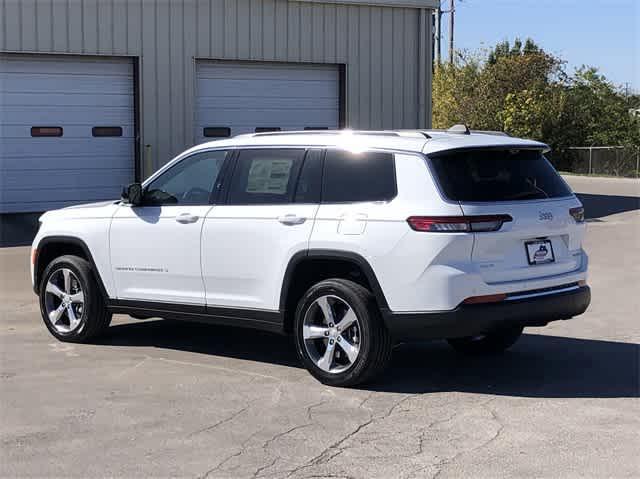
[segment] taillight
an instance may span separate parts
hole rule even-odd
[[[408,218],[407,221],[411,228],[416,231],[427,232],[483,232],[498,231],[505,222],[513,221],[512,217],[508,215],[484,215],[482,216],[445,216],[435,217],[413,216]]]
[[[576,208],[571,208],[569,211],[570,214],[574,219],[577,223],[583,223],[585,220],[584,212],[584,208],[582,207],[574,207]]]
[[[32,247],[31,254],[31,264],[34,265],[35,265],[37,256],[37,249],[33,248]]]

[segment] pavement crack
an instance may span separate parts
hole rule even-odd
[[[305,470],[316,465],[328,462],[338,455],[342,453],[340,446],[346,441],[360,432],[364,428],[370,424],[375,420],[371,417],[370,419],[356,427],[355,429],[327,447],[321,452],[305,463],[289,471],[286,477],[290,477],[298,472]],[[337,453],[330,455],[329,452],[338,449]]]
[[[215,472],[219,470],[226,464],[233,459],[243,454],[246,450],[246,444],[250,441],[252,437],[247,438],[241,445],[239,450],[229,455],[215,466],[208,470],[203,474],[197,477],[199,479],[205,479]]]
[[[306,414],[307,418],[309,421],[313,421],[312,414],[312,410],[325,404],[329,401],[323,400],[316,403],[309,405],[306,409]]]
[[[360,424],[354,429],[327,447],[307,462],[289,471],[286,477],[288,478],[299,472],[318,465],[327,463],[344,452],[345,448],[341,447],[344,443],[355,436],[371,424],[385,419],[391,416],[398,407],[407,401],[420,394],[408,394],[395,403],[386,413],[380,416],[374,417],[370,408],[364,408],[370,412],[368,420]],[[365,398],[360,405],[362,406],[369,398]]]
[[[196,435],[203,433],[208,432],[231,421],[249,409],[249,405],[241,409],[236,411],[227,417],[213,424],[197,430],[189,434],[188,434],[187,438],[190,438]]]
[[[492,420],[498,424],[498,427],[493,435],[487,440],[477,446],[467,450],[460,451],[450,458],[443,460],[434,465],[439,469],[432,477],[432,479],[438,479],[446,466],[448,466],[454,463],[464,455],[473,453],[488,446],[497,440],[501,435],[505,427],[503,422],[500,419],[495,411],[487,406],[487,405],[496,399],[493,398],[480,404],[481,407],[490,413]]]
[[[278,459],[278,457],[275,457],[269,464],[263,465],[257,468],[254,472],[252,476],[252,479],[254,479],[260,477],[261,473],[267,469],[268,469],[273,466],[274,466]]]
[[[273,442],[297,430],[312,426],[312,423],[297,425],[275,435],[263,443],[262,448],[266,450]]]

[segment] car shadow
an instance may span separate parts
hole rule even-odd
[[[585,220],[597,220],[604,217],[615,214],[640,209],[640,197],[636,196],[624,196],[576,193],[576,195],[582,203],[585,208]]]
[[[365,385],[362,389],[381,392],[422,393],[452,391],[522,397],[573,398],[578,397],[607,398],[640,396],[640,348],[638,344],[531,334],[525,334],[512,349],[503,355],[491,357],[468,357],[456,354],[443,340],[399,345],[395,350],[392,363],[388,371],[374,383]],[[296,367],[301,367],[291,338],[263,332],[243,329],[167,320],[152,320],[112,326],[100,343],[108,346],[149,347],[177,350]]]

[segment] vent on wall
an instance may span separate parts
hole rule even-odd
[[[203,132],[203,137],[231,137],[231,129],[228,127],[204,127]]]
[[[59,137],[63,136],[63,128],[55,126],[32,126],[31,129],[31,137]]]
[[[256,133],[263,133],[270,132],[281,131],[281,128],[279,127],[256,127],[255,130]]]
[[[123,132],[122,127],[116,126],[97,126],[92,128],[92,137],[121,137]]]

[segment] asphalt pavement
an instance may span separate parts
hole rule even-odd
[[[357,389],[328,388],[317,382],[300,366],[289,338],[247,330],[160,320],[141,321],[117,315],[107,335],[94,345],[75,345],[58,342],[44,328],[28,278],[29,247],[0,248],[0,477],[169,477],[274,478],[573,477],[640,477],[640,347],[640,180],[566,177],[585,204],[589,223],[585,247],[589,252],[592,305],[583,316],[541,328],[531,328],[506,355],[490,358],[467,358],[456,354],[442,341],[398,346],[390,370],[377,383]]]

